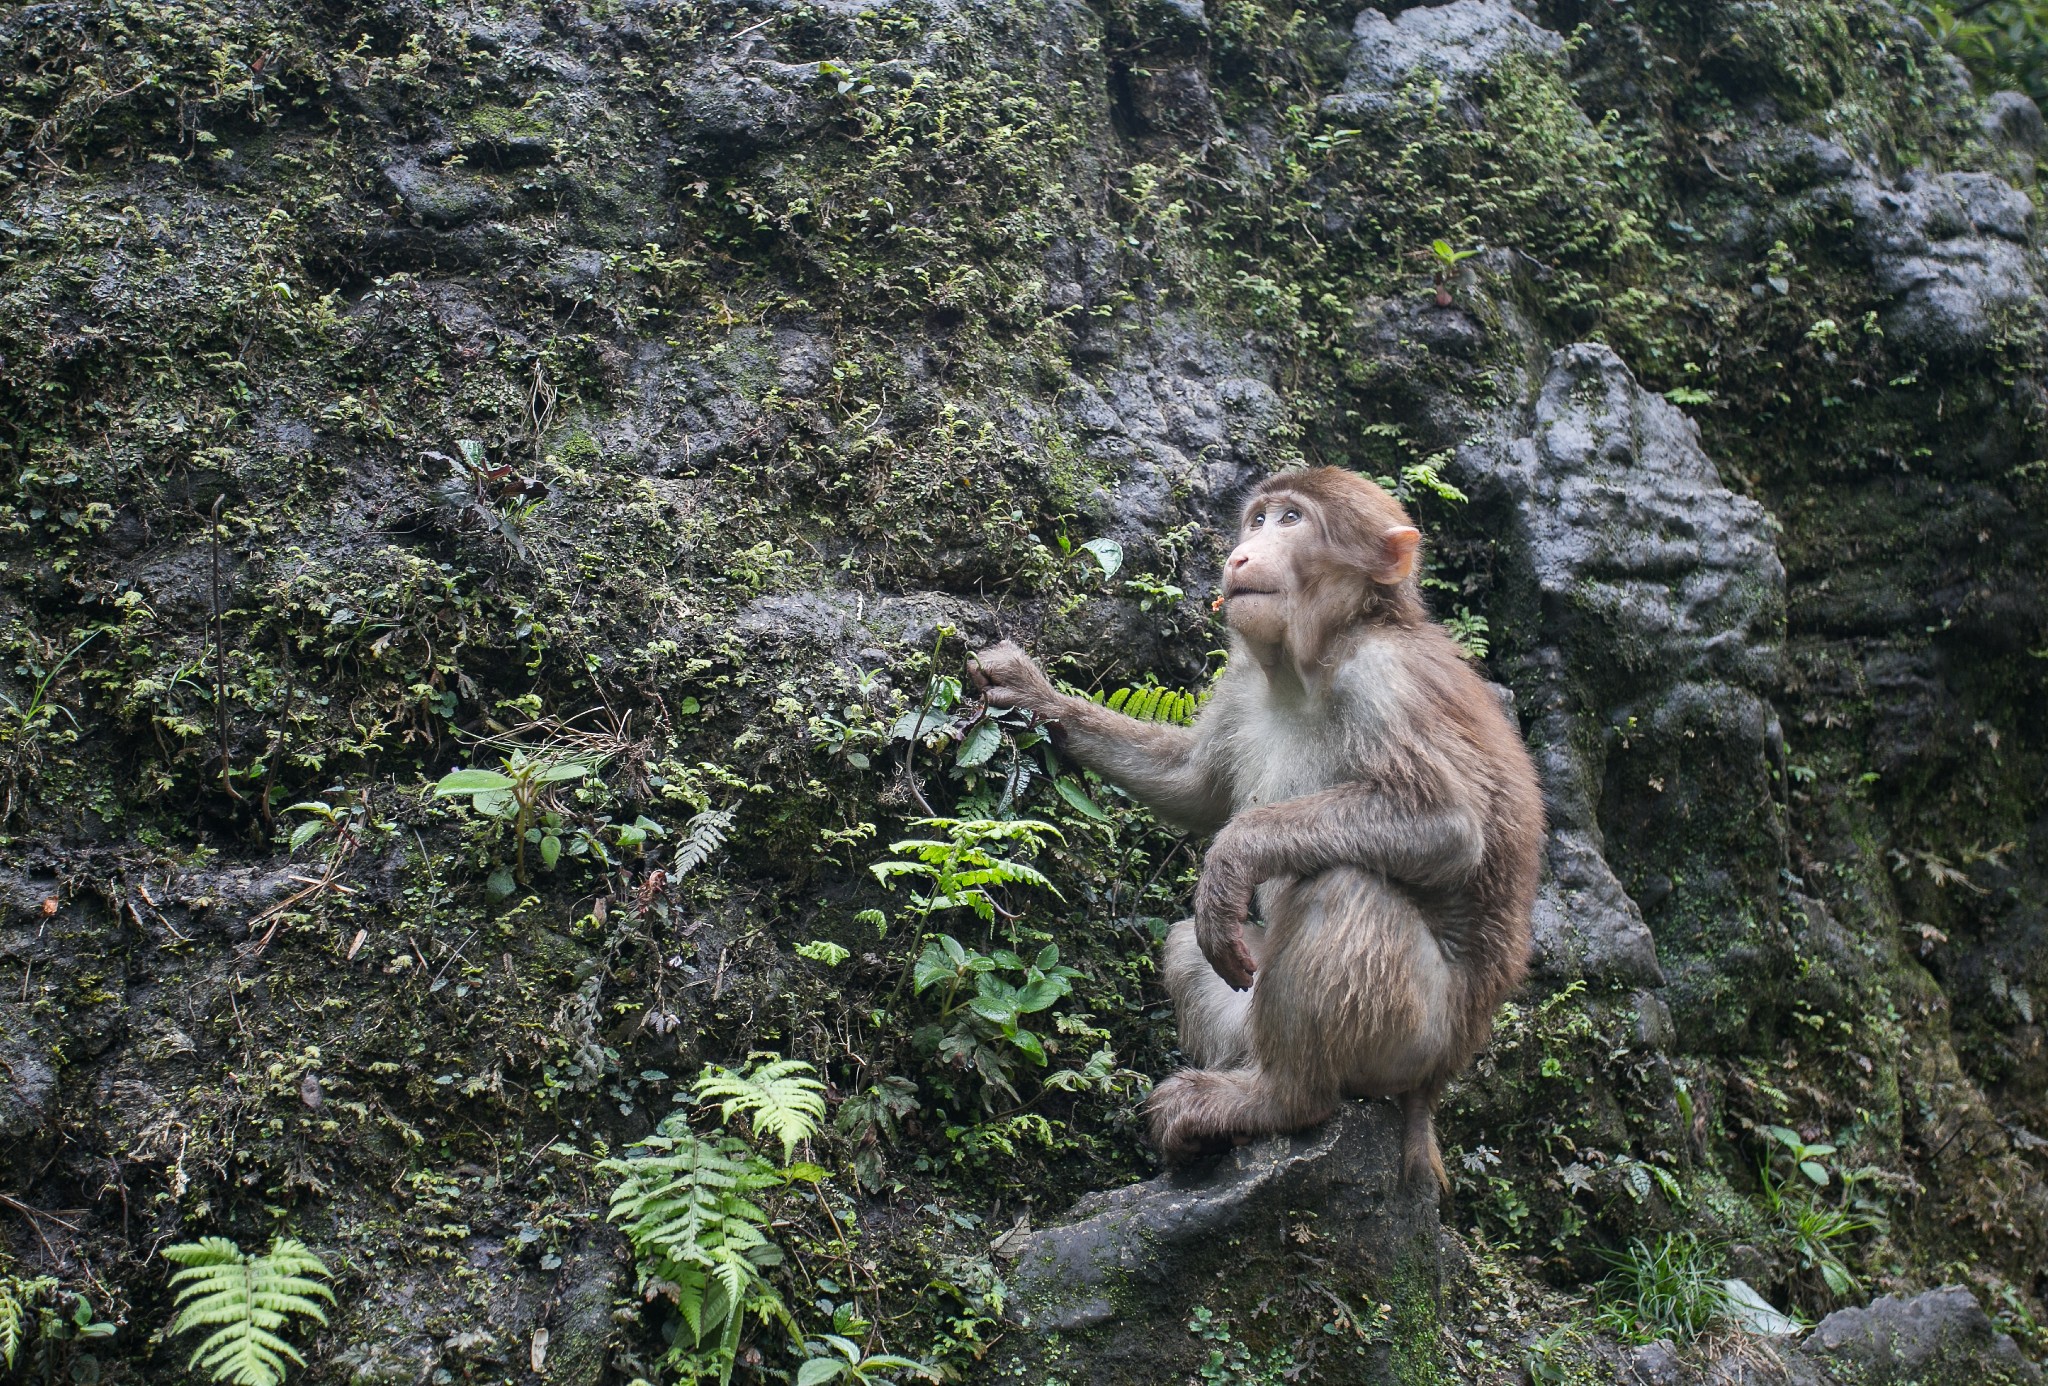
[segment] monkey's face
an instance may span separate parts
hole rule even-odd
[[[1307,500],[1279,491],[1257,499],[1245,516],[1240,541],[1225,563],[1222,586],[1227,624],[1257,650],[1278,650],[1286,634],[1290,611],[1301,587],[1302,554],[1321,542],[1316,512]]]

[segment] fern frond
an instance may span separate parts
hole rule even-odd
[[[1139,720],[1185,725],[1190,722],[1208,695],[1156,685],[1141,685],[1117,689],[1107,694],[1096,693],[1092,700]]]
[[[687,835],[675,852],[669,876],[673,880],[686,876],[703,864],[723,845],[731,827],[734,815],[732,810],[708,810],[692,817],[687,826]]]
[[[10,1370],[15,1365],[21,1344],[24,1306],[22,1300],[15,1295],[16,1285],[10,1282],[0,1286],[0,1363]]]
[[[56,1288],[58,1283],[54,1277],[44,1276],[25,1278],[9,1275],[0,1278],[0,1366],[10,1369],[16,1365],[20,1350],[26,1340],[25,1326],[29,1311],[38,1299]]]
[[[781,1262],[781,1252],[767,1234],[769,1215],[744,1195],[783,1182],[782,1175],[735,1137],[703,1139],[683,1128],[638,1142],[638,1148],[651,1153],[603,1162],[598,1168],[621,1178],[612,1196],[610,1219],[622,1223],[640,1266],[643,1289],[657,1284],[672,1297],[688,1335],[679,1334],[669,1356],[672,1364],[698,1370],[688,1359],[707,1348],[721,1382],[729,1378],[745,1310],[787,1314],[762,1272]]]
[[[176,1334],[212,1325],[215,1329],[194,1352],[188,1365],[203,1366],[213,1381],[231,1386],[279,1386],[290,1362],[304,1365],[304,1358],[280,1334],[294,1316],[311,1318],[324,1326],[328,1320],[320,1301],[335,1303],[333,1293],[322,1281],[332,1278],[325,1265],[298,1240],[277,1238],[265,1254],[249,1255],[228,1238],[213,1236],[164,1248],[163,1257],[183,1267],[170,1278],[178,1313],[169,1331]]]
[[[720,1101],[721,1120],[729,1123],[736,1113],[747,1113],[756,1138],[767,1137],[781,1140],[785,1165],[792,1159],[797,1144],[818,1134],[825,1116],[824,1084],[818,1079],[814,1068],[804,1061],[766,1056],[744,1074],[710,1065],[694,1087],[700,1102]]]

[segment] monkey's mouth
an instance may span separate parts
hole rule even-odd
[[[1243,596],[1269,596],[1280,595],[1272,590],[1243,587],[1227,589],[1223,594],[1222,600],[1226,601]]]

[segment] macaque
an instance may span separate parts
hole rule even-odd
[[[1063,750],[1182,827],[1216,834],[1204,860],[1191,918],[1173,926],[1162,948],[1162,977],[1176,1004],[1182,1051],[1194,1064],[1159,1085],[1146,1103],[1151,1138],[1171,1162],[1257,1134],[1296,1131],[1327,1119],[1344,1096],[1399,1098],[1404,1113],[1404,1177],[1447,1182],[1431,1119],[1440,1090],[1486,1042],[1495,1010],[1525,976],[1544,822],[1536,776],[1519,734],[1497,697],[1425,611],[1417,582],[1420,533],[1384,490],[1345,470],[1327,467],[1273,476],[1250,499],[1220,584],[1232,654],[1192,727],[1142,722],[1058,690],[1024,651],[1007,641],[977,655],[969,671],[990,705],[1025,709],[1048,727]],[[1246,929],[1255,897],[1264,927]]]

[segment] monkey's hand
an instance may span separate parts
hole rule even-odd
[[[1233,851],[1227,830],[1217,840],[1206,857],[1196,893],[1194,918],[1196,940],[1210,964],[1222,979],[1236,991],[1250,988],[1257,968],[1244,939],[1243,926],[1249,914],[1253,891],[1257,883],[1237,852]]]
[[[992,706],[1021,708],[1043,719],[1056,718],[1064,699],[1028,654],[1012,642],[1006,640],[980,652],[969,661],[968,672],[974,685]]]

